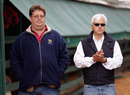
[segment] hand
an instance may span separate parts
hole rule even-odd
[[[93,61],[96,62],[100,62],[104,63],[106,59],[104,56],[97,55],[93,55]]]
[[[103,62],[101,63],[105,62],[106,58],[104,56],[103,50],[102,49],[99,51],[95,53],[97,54],[93,55],[93,61],[96,62]]]
[[[103,49],[99,50],[101,51],[96,52],[96,54],[94,55],[104,56]]]

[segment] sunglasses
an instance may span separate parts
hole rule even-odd
[[[98,23],[93,24],[96,26],[102,25],[100,26],[105,26],[105,24],[103,23],[100,24]]]

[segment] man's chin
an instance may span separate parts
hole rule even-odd
[[[40,28],[41,26],[41,28],[45,26],[42,25],[38,25],[36,26]]]

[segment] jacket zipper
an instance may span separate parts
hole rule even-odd
[[[40,62],[41,68],[40,67],[41,70],[41,74],[40,72],[41,78],[40,79],[40,83],[42,83],[42,60],[41,49],[41,45],[38,41],[39,45],[39,49],[40,55]],[[42,36],[42,39],[43,37],[46,33],[45,32]],[[33,33],[32,34],[35,36]],[[37,39],[36,36],[35,38]]]
[[[39,45],[39,49],[40,55],[40,62],[41,68],[40,67],[41,70],[41,74],[40,72],[41,78],[40,79],[40,83],[42,83],[42,60],[41,49],[41,45],[38,41]],[[46,33],[45,33],[42,35],[42,39],[43,37]],[[33,33],[30,34],[33,34],[36,39],[37,39]]]
[[[40,76],[41,74],[40,84],[42,81],[42,61],[41,48],[41,44],[39,44],[39,49],[40,55],[40,59],[41,71]]]

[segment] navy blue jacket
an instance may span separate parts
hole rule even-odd
[[[30,26],[26,31],[20,34],[14,43],[11,50],[11,57],[10,61],[11,67],[16,76],[20,81],[20,90],[25,90],[32,86],[32,85],[39,84],[56,85],[54,86],[60,87],[61,83],[61,77],[62,77],[70,62],[69,61],[69,54],[67,49],[66,44],[63,38],[59,33],[54,30],[53,30],[48,27],[48,31],[43,35],[40,45],[39,43],[34,35],[30,31]]]
[[[83,70],[84,76],[84,83],[88,85],[98,85],[113,84],[114,82],[114,70],[108,70],[103,66],[101,62],[98,62],[92,65],[92,66],[88,68],[84,68]],[[93,40],[93,30],[88,37],[89,38],[84,39],[80,42],[82,42],[84,52],[86,57],[92,57],[97,51],[97,49]],[[105,35],[104,41],[102,47],[104,53],[104,57],[111,57],[112,59],[113,55],[115,42],[115,40],[113,40],[105,31],[104,33],[104,37]]]

